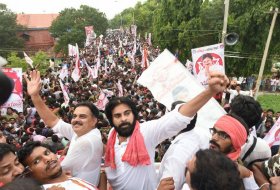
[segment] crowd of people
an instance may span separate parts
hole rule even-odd
[[[207,88],[188,102],[178,100],[173,103],[171,111],[156,100],[148,89],[138,84],[137,80],[143,71],[160,53],[160,49],[148,42],[137,39],[135,34],[129,30],[108,32],[105,37],[98,37],[87,46],[79,51],[79,68],[82,76],[75,82],[70,75],[75,66],[76,57],[68,56],[61,64],[49,69],[44,75],[35,70],[30,70],[24,75],[23,90],[24,111],[20,112],[8,107],[6,115],[1,115],[0,136],[0,189],[54,189],[94,189],[163,190],[180,189],[207,190],[244,189],[251,190],[280,189],[279,157],[277,145],[272,147],[263,139],[278,119],[280,112],[272,110],[263,110],[258,102],[253,99],[253,90],[242,90],[242,85],[235,79],[230,80],[221,72],[210,72]],[[200,133],[196,124],[198,110],[206,104],[214,96],[228,113],[217,120],[213,126],[202,126],[209,129],[209,136]],[[97,68],[98,72],[95,77],[89,71]],[[61,77],[61,71],[66,68],[67,75]],[[159,169],[155,170],[155,162],[159,162]],[[65,92],[69,95],[69,101],[65,96]],[[65,88],[61,89],[60,80]]]

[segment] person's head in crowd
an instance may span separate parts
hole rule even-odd
[[[105,112],[106,116],[110,123],[110,125],[114,127],[114,128],[120,136],[125,137],[129,137],[133,133],[135,126],[136,122],[138,119],[138,114],[137,110],[136,105],[132,100],[126,97],[116,97],[112,99],[107,104],[105,108]]]
[[[189,161],[186,176],[186,181],[189,186],[191,190],[236,190],[240,189],[242,185],[242,181],[241,181],[239,172],[235,163],[225,156],[222,153],[207,149],[208,150],[199,150],[191,160]]]
[[[210,141],[210,149],[212,149],[221,152],[226,155],[231,159],[234,161],[238,159],[240,155],[241,151],[241,147],[246,143],[247,137],[249,132],[246,124],[241,118],[235,115],[224,115],[218,119],[214,125],[210,130],[212,137]]]
[[[2,187],[0,187],[0,190],[43,190],[39,183],[35,180],[31,178],[18,178],[20,179],[15,179],[15,180],[7,184]]]
[[[258,127],[256,126],[261,122],[261,118],[263,110],[262,110],[261,106],[258,101],[256,101],[253,97],[241,95],[239,95],[235,97],[230,104],[230,113],[232,113],[242,118],[246,123],[249,128],[251,128],[254,126]]]
[[[278,154],[277,154],[273,156],[267,160],[263,162],[262,163],[262,167],[261,167],[263,171],[262,171],[268,180],[271,177],[280,176],[280,155]]]
[[[278,112],[280,111],[276,112],[275,117],[276,122],[280,116],[280,112]]]
[[[267,130],[271,129],[271,128],[274,124],[273,118],[271,117],[267,117],[266,121],[265,122],[265,127]]]
[[[12,115],[13,113],[13,109],[10,107],[8,107],[6,113],[8,115]]]
[[[24,170],[24,169],[23,165],[19,162],[17,157],[15,153],[15,151],[11,145],[4,143],[0,143],[0,183],[6,184],[12,181],[18,177],[20,177]]]
[[[39,141],[35,141],[33,142],[29,142],[24,145],[18,152],[18,158],[21,164],[22,163],[25,167],[29,167],[31,172],[30,171],[30,176],[35,179],[42,184],[54,183],[59,177],[64,174],[61,166],[56,155],[52,152],[48,145],[40,143]]]
[[[8,143],[6,141],[6,137],[2,131],[0,131],[0,143]]]
[[[267,117],[273,117],[274,113],[275,113],[273,109],[268,109],[267,112]]]
[[[75,108],[71,122],[74,132],[78,135],[76,136],[81,136],[87,133],[93,129],[94,129],[98,119],[97,119],[99,116],[99,111],[97,107],[93,104],[89,102],[81,102],[83,103],[78,103],[75,107]]]
[[[36,128],[35,131],[36,135],[42,135],[42,128]]]

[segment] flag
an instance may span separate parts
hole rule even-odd
[[[90,76],[94,79],[96,79],[98,76],[97,70],[96,68],[95,70],[96,66],[95,64],[94,68],[91,68],[87,63],[85,59],[84,58],[83,62],[86,66],[86,67],[88,70],[88,78]]]
[[[50,63],[49,67],[52,68],[53,68],[55,63],[53,63],[55,62],[51,60],[53,59],[49,59],[49,63]]]
[[[187,70],[174,55],[167,50],[164,50],[153,62],[141,75],[137,81],[137,82],[146,87],[150,90],[156,100],[166,106],[170,111],[172,103],[179,100],[187,102],[196,96],[204,90],[204,87],[196,80],[194,76],[190,74]],[[213,97],[198,111],[196,127],[200,127],[204,132],[210,136],[209,131],[209,127],[213,127],[218,118],[225,114],[224,110]]]
[[[118,90],[118,96],[121,97],[123,96],[123,87],[121,83],[121,80],[118,80],[117,86]]]
[[[149,33],[148,36],[148,40],[147,41],[150,47],[152,45],[151,38],[151,33]]]
[[[105,107],[106,105],[109,101],[106,95],[103,91],[104,90],[100,90],[100,94],[97,102],[96,103],[96,107],[100,110],[105,110]]]
[[[31,68],[35,68],[33,66],[33,62],[29,56],[24,52],[22,53],[24,53],[24,57],[26,61],[31,67]]]
[[[149,65],[148,55],[148,51],[146,47],[144,47],[142,54],[142,68],[143,68],[147,69],[150,64]]]
[[[66,64],[65,63],[62,67],[62,69],[60,71],[59,78],[62,80],[64,80],[65,77],[68,77],[68,69]]]
[[[63,84],[61,80],[59,80],[60,86],[62,90],[64,99],[64,102],[67,106],[69,103],[70,99],[67,92],[66,88]]]
[[[265,136],[263,139],[268,143],[270,147],[274,145],[280,145],[280,116],[273,126]]]
[[[68,55],[71,56],[75,56],[76,54],[76,47],[70,44],[68,44]]]
[[[96,34],[94,32],[93,26],[86,26],[85,29],[86,37],[86,41],[85,46],[90,46],[88,45],[92,44],[94,38],[96,38]]]
[[[76,43],[76,48],[75,63],[75,67],[71,75],[71,76],[76,83],[80,78],[81,76],[80,67],[79,52],[78,46]]]

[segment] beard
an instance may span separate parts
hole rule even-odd
[[[212,150],[218,151],[226,155],[232,152],[233,148],[233,146],[232,145],[227,147],[222,151],[220,145],[215,142],[216,141],[211,140],[208,142],[211,142],[209,143],[214,145],[219,149],[217,150],[216,148]]]
[[[62,167],[60,167],[60,169],[55,173],[48,177],[51,179],[55,179],[61,176],[63,172]]]
[[[121,123],[118,127],[114,126],[114,128],[117,132],[119,136],[123,137],[127,137],[131,136],[134,130],[136,122],[136,120],[134,120],[132,124],[128,122]]]

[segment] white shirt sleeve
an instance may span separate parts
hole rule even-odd
[[[71,140],[74,134],[74,132],[72,128],[72,125],[63,121],[61,118],[56,125],[52,128],[55,133],[58,133],[70,140]]]
[[[151,146],[155,147],[160,143],[165,140],[165,139],[170,138],[176,135],[189,124],[192,119],[193,118],[187,117],[178,112],[178,107],[177,107],[172,111],[166,114],[162,117],[159,119],[146,122],[141,124],[141,129],[143,126],[143,130],[140,130],[144,133],[145,142],[147,142],[151,143]]]
[[[243,180],[243,185],[244,183],[245,190],[259,190],[259,187],[256,182],[254,178],[254,176],[252,172],[251,173],[250,177],[245,178],[241,179]]]

